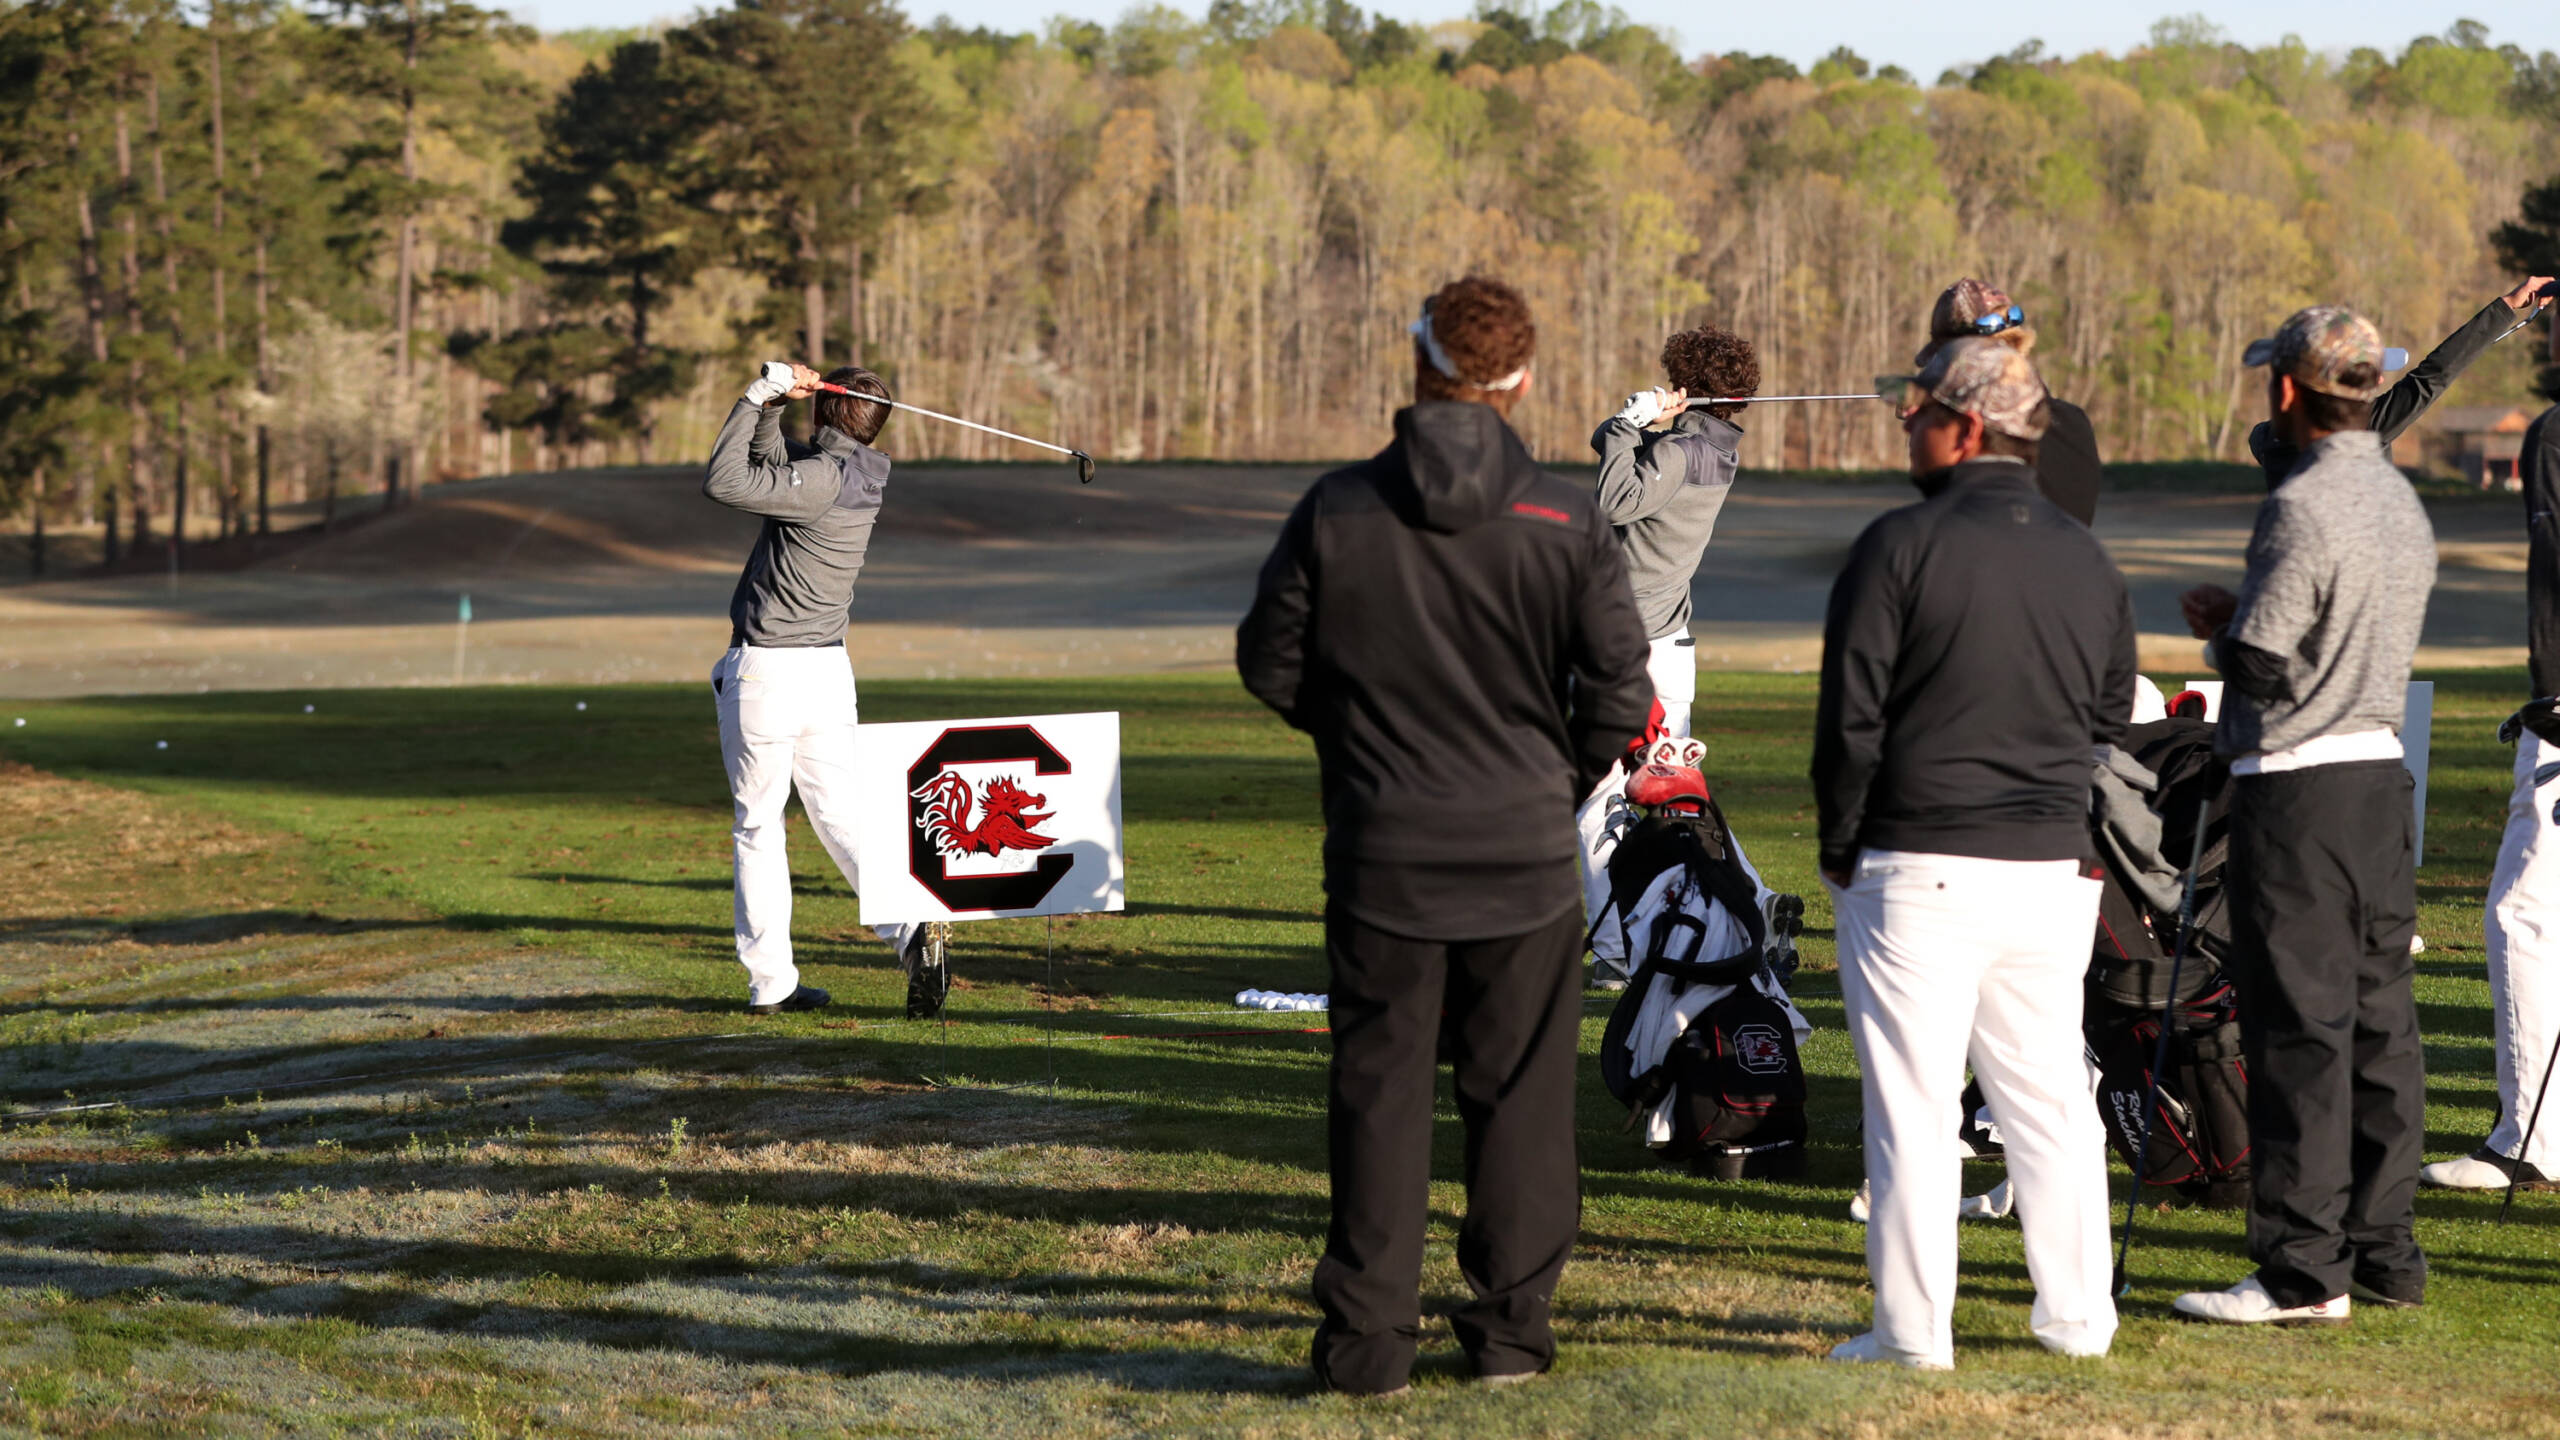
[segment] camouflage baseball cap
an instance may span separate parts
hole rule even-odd
[[[2025,323],[2024,311],[2008,294],[1985,280],[1967,276],[1946,289],[1936,300],[1931,313],[1928,342],[1913,357],[1914,368],[1925,366],[1940,346],[1953,339],[1992,334],[2020,327]]]
[[[2049,424],[2048,391],[2032,362],[2018,349],[1991,339],[1970,336],[1946,342],[1915,375],[1877,377],[1880,395],[1899,409],[1932,401],[1954,411],[1979,417],[1988,430],[2024,440],[2041,440]]]
[[[2299,311],[2286,320],[2274,336],[2253,341],[2242,356],[2245,367],[2269,366],[2312,391],[2356,401],[2369,401],[2387,389],[2385,348],[2373,323],[2343,306],[2314,306]]]

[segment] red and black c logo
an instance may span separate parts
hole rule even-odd
[[[1040,854],[1031,871],[1001,875],[951,876],[946,855],[928,829],[927,802],[923,797],[933,779],[949,765],[1030,762],[1039,775],[1065,775],[1073,770],[1068,758],[1030,726],[1015,724],[945,730],[908,769],[910,864],[913,877],[951,912],[1019,910],[1037,907],[1075,865],[1072,855]]]

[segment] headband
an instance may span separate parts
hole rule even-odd
[[[1409,326],[1409,330],[1421,346],[1433,367],[1446,377],[1468,387],[1489,392],[1504,392],[1516,389],[1526,378],[1529,368],[1524,366],[1499,379],[1488,382],[1477,382],[1466,379],[1442,348],[1433,331],[1430,304],[1427,300],[1420,317]]]

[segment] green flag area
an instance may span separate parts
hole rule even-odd
[[[1359,1402],[1310,1392],[1307,1285],[1326,1227],[1323,1016],[1235,1010],[1236,991],[1324,989],[1313,753],[1224,677],[866,686],[866,720],[1122,711],[1129,913],[958,927],[949,1024],[905,1021],[903,980],[794,811],[799,958],[831,1009],[750,1020],[730,932],[728,813],[708,686],[319,691],[0,704],[0,1302],[0,1429],[49,1434],[1252,1435],[2560,1435],[2560,1195],[2525,1194],[2500,1226],[2495,1195],[2423,1195],[2429,1303],[2327,1330],[2225,1331],[2170,1320],[2168,1299],[2246,1273],[2237,1213],[2146,1209],[2113,1358],[2050,1358],[2028,1336],[2030,1289],[2014,1220],[1967,1225],[1953,1375],[1828,1366],[1819,1357],[1867,1319],[1862,1232],[1846,1211],[1860,1173],[1857,1081],[1841,1018],[1805,772],[1814,694],[1810,676],[1706,675],[1698,711],[1721,804],[1773,885],[1804,893],[1814,1161],[1803,1183],[1715,1182],[1652,1163],[1584,1064],[1582,1237],[1556,1302],[1564,1353],[1551,1377],[1492,1392],[1468,1383],[1441,1313],[1454,1302],[1459,1130],[1442,1095],[1421,1373],[1404,1398]],[[2493,1118],[2480,903],[2505,804],[2509,757],[2492,730],[2525,687],[2518,672],[2453,672],[2439,680],[2419,959],[2431,1159],[2468,1151]],[[1592,1000],[1583,1042],[1595,1054],[1607,1006]]]

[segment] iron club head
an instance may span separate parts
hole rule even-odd
[[[1093,481],[1096,471],[1096,463],[1090,455],[1079,450],[1069,451],[1076,463],[1080,484],[1089,485]]]

